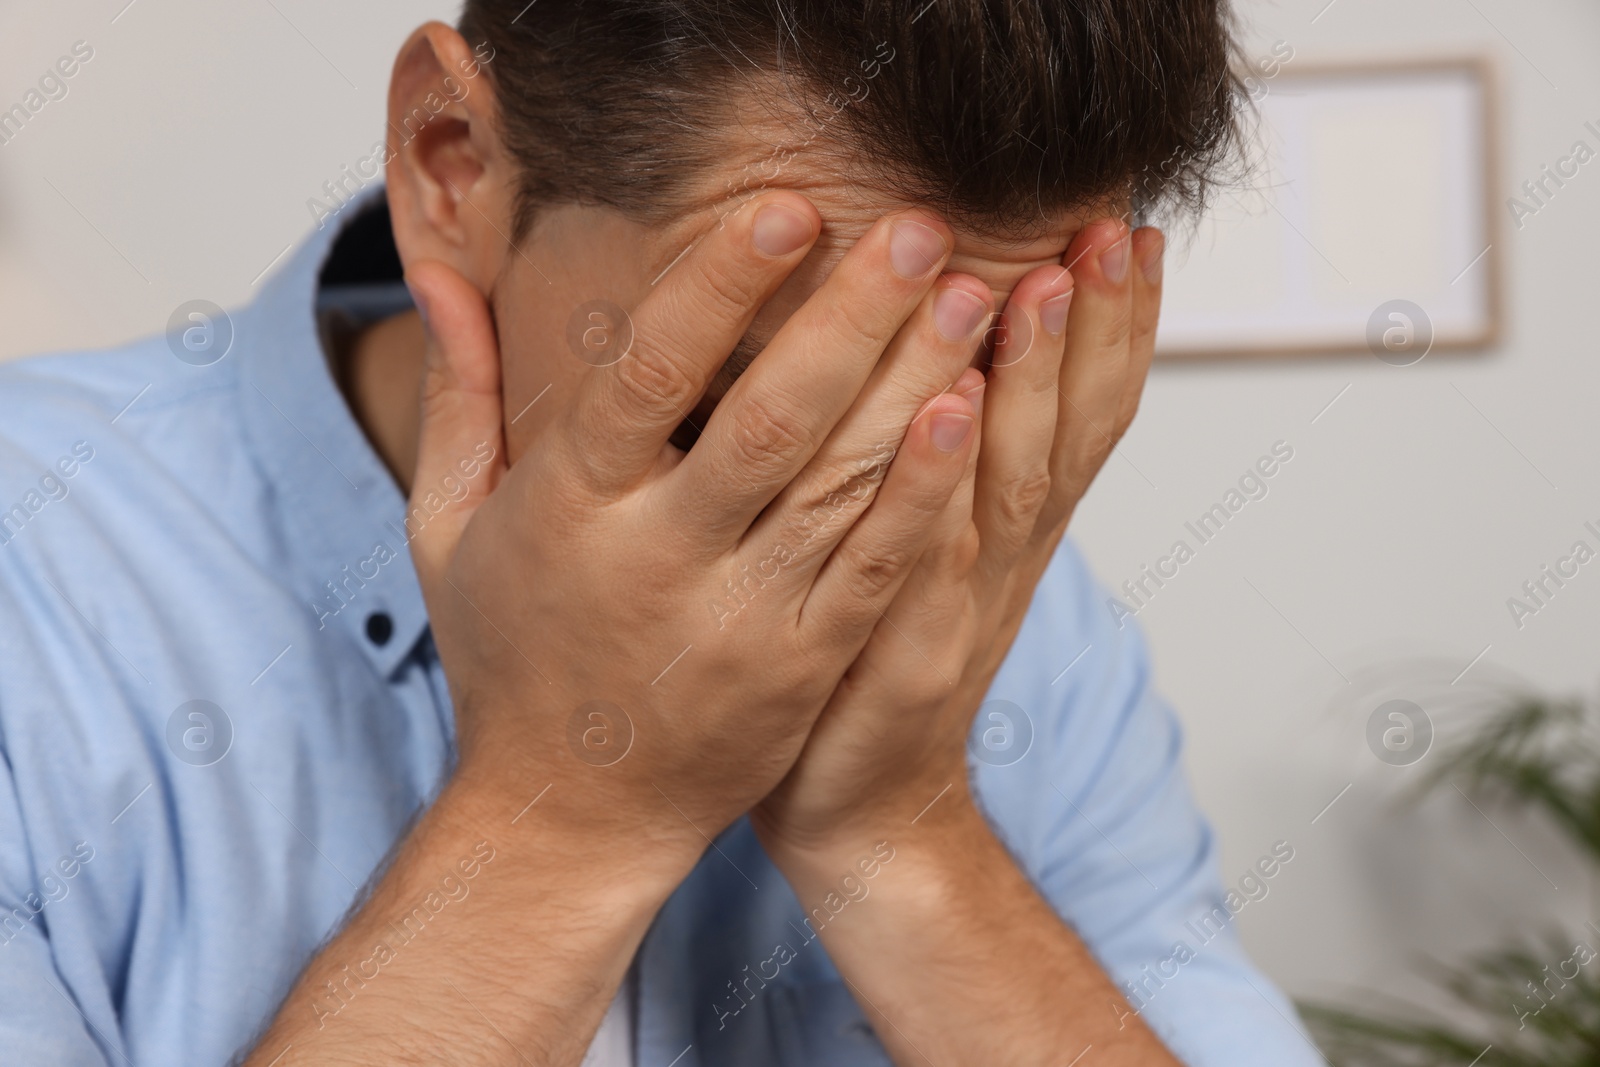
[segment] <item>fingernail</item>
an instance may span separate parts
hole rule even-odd
[[[891,264],[896,273],[905,278],[917,278],[924,275],[943,258],[946,250],[944,239],[938,232],[927,226],[910,220],[901,219],[893,222],[890,246]]]
[[[752,240],[757,249],[768,256],[777,257],[786,255],[801,247],[810,239],[812,231],[811,221],[792,209],[778,204],[767,204],[758,210],[752,222]]]
[[[417,311],[425,327],[428,327],[428,314],[426,302],[419,292],[407,278],[405,283]]]
[[[1163,268],[1165,243],[1164,236],[1158,232],[1152,248],[1147,254],[1141,269],[1147,281],[1153,285],[1160,281]]]
[[[982,319],[986,316],[988,309],[984,302],[971,293],[953,287],[944,289],[936,294],[934,304],[934,321],[939,332],[947,340],[958,341],[970,336]]]
[[[1044,301],[1040,307],[1040,319],[1043,329],[1052,336],[1058,336],[1063,332],[1074,293],[1073,289],[1065,293]]]
[[[1114,284],[1120,284],[1126,279],[1129,262],[1129,238],[1124,236],[1102,253],[1100,260],[1103,272],[1108,281]]]
[[[935,447],[947,453],[957,450],[966,439],[975,421],[969,416],[950,413],[940,413],[933,417],[930,432],[931,439]]]

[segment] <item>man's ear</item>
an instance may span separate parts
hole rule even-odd
[[[437,21],[418,27],[400,50],[392,75],[388,99],[387,194],[398,251],[404,264],[432,258],[450,265],[482,291],[488,291],[508,251],[514,170],[495,130],[496,100],[486,64],[493,61],[492,49],[473,50],[455,29]]]

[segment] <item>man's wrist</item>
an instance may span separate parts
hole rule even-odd
[[[461,834],[484,836],[492,827],[516,867],[548,886],[554,879],[576,891],[621,903],[637,902],[654,913],[694,868],[707,843],[687,825],[680,828],[656,819],[634,818],[600,798],[591,784],[565,777],[514,776],[463,765],[441,793],[434,814]]]
[[[767,854],[805,903],[812,896],[823,896],[835,890],[845,877],[874,877],[865,873],[888,854],[901,869],[918,868],[927,888],[939,895],[959,877],[959,870],[987,856],[1009,862],[1009,857],[979,810],[965,780],[925,790],[926,797],[909,795],[857,815],[832,833],[797,839],[758,817],[751,820]]]

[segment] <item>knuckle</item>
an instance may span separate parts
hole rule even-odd
[[[1077,500],[1103,467],[1112,453],[1112,443],[1097,434],[1094,439],[1081,442],[1069,458],[1065,459],[1059,471],[1056,491],[1052,495],[1052,501],[1064,496]]]
[[[964,583],[976,565],[984,548],[976,523],[967,517],[957,529],[941,532],[927,546],[918,564],[919,570],[927,570],[936,580],[922,583],[921,599],[930,611],[950,611],[964,593]]]
[[[751,262],[728,263],[708,258],[702,262],[687,293],[688,302],[694,305],[690,313],[701,316],[710,315],[720,320],[738,322],[752,310],[759,299],[765,277]]]
[[[964,577],[970,573],[976,565],[982,549],[980,537],[976,526],[969,522],[949,546],[946,553],[946,565],[950,573],[957,577]]]
[[[825,497],[801,509],[793,519],[792,528],[800,543],[809,546],[815,541],[827,546],[843,535],[855,521],[859,508],[852,507],[852,500],[840,494],[830,493]]]
[[[995,499],[996,512],[1002,521],[1012,527],[1031,527],[1050,495],[1053,480],[1048,467],[1041,465],[1030,469],[998,488]]]
[[[797,456],[803,454],[810,445],[810,437],[804,430],[804,423],[779,404],[770,399],[752,398],[742,403],[734,421],[729,445],[739,466],[759,477],[780,473]]]
[[[691,384],[669,351],[654,341],[636,337],[632,351],[614,367],[618,386],[627,400],[638,409],[652,416],[665,417],[675,412],[682,412],[689,401]]]
[[[931,526],[949,503],[955,488],[954,480],[936,479],[929,476],[931,472],[919,471],[917,477],[902,485],[895,497],[895,505],[902,513],[902,529],[908,532],[925,530]]]
[[[1084,446],[1084,467],[1091,472],[1098,471],[1110,457],[1115,448],[1117,435],[1108,436],[1097,434],[1087,440]]]
[[[1148,351],[1154,345],[1158,329],[1159,321],[1159,315],[1148,310],[1140,310],[1133,315],[1131,327],[1131,337],[1134,345],[1139,346]]]
[[[952,687],[950,683],[935,673],[932,667],[900,681],[896,688],[902,699],[913,706],[928,707],[939,705],[950,696]],[[949,665],[942,665],[940,669],[949,677]]]
[[[870,547],[859,547],[851,550],[848,559],[854,590],[869,601],[882,597],[905,571],[911,560],[911,552],[903,545],[877,544]]]
[[[886,300],[865,300],[847,296],[829,304],[827,321],[832,332],[848,341],[865,341],[871,347],[880,349],[886,347],[898,329],[898,325],[885,320],[883,308],[893,306]]]
[[[1101,348],[1118,348],[1127,344],[1132,336],[1133,314],[1130,301],[1119,299],[1114,302],[1096,331],[1096,341]]]

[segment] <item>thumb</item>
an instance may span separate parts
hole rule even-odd
[[[437,260],[412,264],[405,277],[428,334],[421,386],[418,453],[406,523],[414,564],[426,595],[431,600],[471,516],[495,487],[506,470],[498,341],[492,316],[484,296],[458,272]]]

